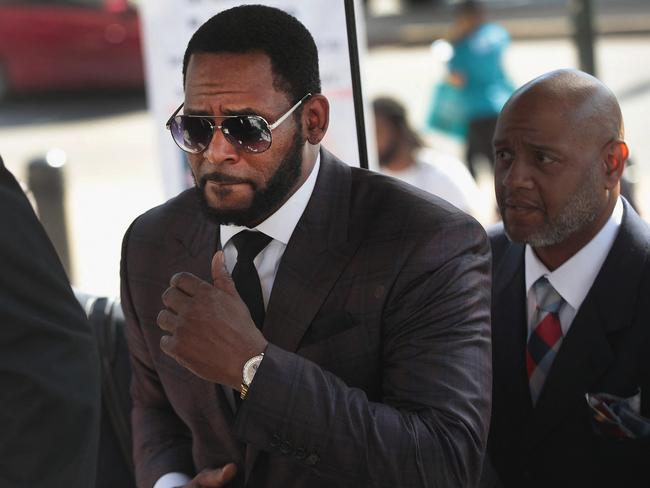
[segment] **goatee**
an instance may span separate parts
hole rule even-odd
[[[265,188],[260,190],[254,189],[253,201],[247,209],[225,210],[220,210],[210,206],[207,200],[205,192],[207,181],[213,180],[229,181],[233,179],[219,174],[206,175],[197,182],[196,191],[204,215],[210,220],[220,225],[234,225],[251,227],[258,224],[278,209],[288,194],[294,187],[300,176],[302,167],[302,151],[304,144],[300,134],[296,132],[292,146],[276,171],[269,180]]]

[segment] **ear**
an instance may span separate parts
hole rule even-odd
[[[605,175],[606,187],[610,189],[614,188],[619,182],[622,176],[629,153],[628,145],[623,140],[614,140],[607,145],[604,149],[605,153],[604,156],[606,170]]]
[[[329,103],[326,97],[321,94],[315,94],[308,99],[303,110],[303,124],[307,135],[307,139],[310,144],[315,145],[319,144],[325,135],[329,124]]]

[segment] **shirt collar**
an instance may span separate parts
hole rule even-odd
[[[318,153],[315,164],[309,176],[296,192],[275,212],[260,224],[253,228],[269,236],[273,239],[287,245],[292,234],[309,201],[316,183],[320,165],[320,153]],[[231,238],[243,230],[249,229],[247,227],[232,225],[220,225],[220,234],[222,246],[223,248]]]
[[[621,224],[623,216],[623,206],[622,201],[619,197],[611,216],[602,228],[593,239],[568,260],[552,272],[539,260],[530,245],[526,245],[525,254],[525,281],[527,294],[532,286],[540,277],[546,276],[553,287],[574,310],[578,310],[592,285],[614,242]]]

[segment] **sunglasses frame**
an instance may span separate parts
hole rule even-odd
[[[282,115],[271,125],[265,118],[260,115],[231,115],[221,116],[199,115],[192,115],[182,114],[183,117],[203,119],[207,121],[212,128],[212,132],[205,148],[197,152],[189,151],[178,143],[172,134],[172,138],[175,144],[183,151],[190,154],[199,154],[205,151],[209,146],[215,133],[216,128],[220,130],[228,142],[237,148],[253,154],[260,154],[270,149],[272,142],[272,131],[279,126],[308,98],[313,94],[307,93],[286,112]],[[271,139],[267,148],[261,151],[252,151],[239,144],[232,141],[228,136],[233,137],[224,126],[215,122],[215,119],[225,119],[240,118],[242,117],[253,117],[261,120],[269,130],[269,134]],[[165,125],[166,129],[171,132],[171,127],[175,118],[184,106],[184,101],[174,112],[167,121]]]

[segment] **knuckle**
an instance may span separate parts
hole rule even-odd
[[[170,335],[163,335],[160,339],[160,346],[162,350],[171,355],[172,355],[175,349],[175,342],[172,336]]]
[[[170,282],[170,283],[172,287],[176,287],[185,283],[190,275],[186,272],[178,272],[171,277]]]
[[[198,288],[199,288],[199,291],[203,293],[207,293],[211,292],[214,288],[212,285],[204,281],[201,281]]]
[[[170,295],[173,289],[174,288],[167,288],[163,293],[161,297],[162,301],[165,306],[168,306],[169,304]]]
[[[160,311],[159,312],[156,320],[158,325],[161,327],[165,327],[169,325],[170,318],[169,313],[166,309],[164,309]]]
[[[182,321],[181,323],[177,325],[174,331],[174,335],[178,341],[184,341],[187,336],[186,332],[187,328],[183,326]]]

